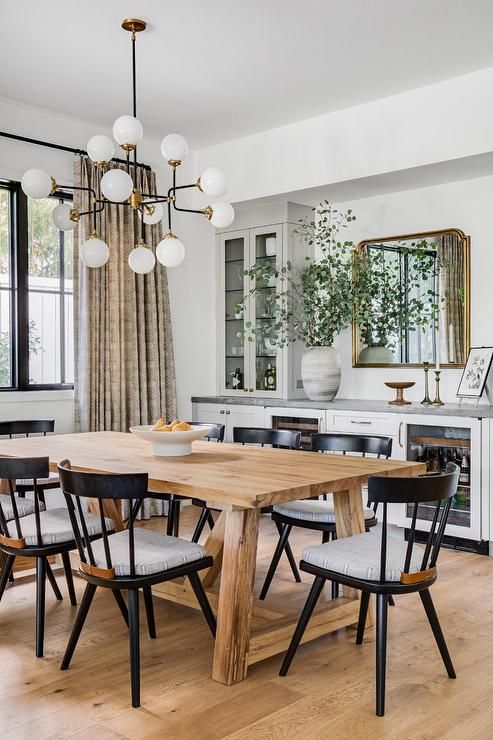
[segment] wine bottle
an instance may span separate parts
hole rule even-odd
[[[272,391],[276,391],[276,371],[275,367],[268,363],[267,369],[265,370],[264,377],[264,390]]]
[[[468,456],[465,452],[462,457],[462,458],[459,476],[459,484],[465,486],[470,486],[470,468]]]
[[[243,387],[243,375],[240,368],[239,367],[235,369],[234,373],[230,374],[232,375],[232,386],[234,390],[241,390]]]

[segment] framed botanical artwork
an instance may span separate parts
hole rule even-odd
[[[483,393],[492,362],[493,356],[493,347],[474,347],[469,350],[468,358],[462,374],[457,394],[458,398],[475,398],[479,399]]]

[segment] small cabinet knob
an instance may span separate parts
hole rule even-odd
[[[218,412],[222,415],[226,413],[225,412],[224,410],[220,410],[220,412]]]
[[[249,392],[253,392],[255,390],[253,388],[249,388],[248,390]]]
[[[245,392],[248,392],[248,389],[247,388],[243,388],[244,393]]]
[[[230,415],[231,411],[230,413],[230,410],[226,410],[226,415]]]

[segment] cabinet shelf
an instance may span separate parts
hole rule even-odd
[[[450,447],[470,449],[470,440],[468,439],[429,437],[416,437],[411,439],[411,444],[436,446],[441,447]]]

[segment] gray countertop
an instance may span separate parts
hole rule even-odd
[[[461,405],[454,403],[449,403],[442,406],[424,406],[418,403],[402,406],[391,405],[384,400],[336,399],[331,402],[319,402],[306,399],[286,399],[245,396],[204,396],[192,397],[192,403],[199,403],[249,405],[267,407],[300,408],[384,413],[415,414],[464,417],[471,418],[493,418],[493,407],[489,405],[475,405],[471,403],[465,403]]]

